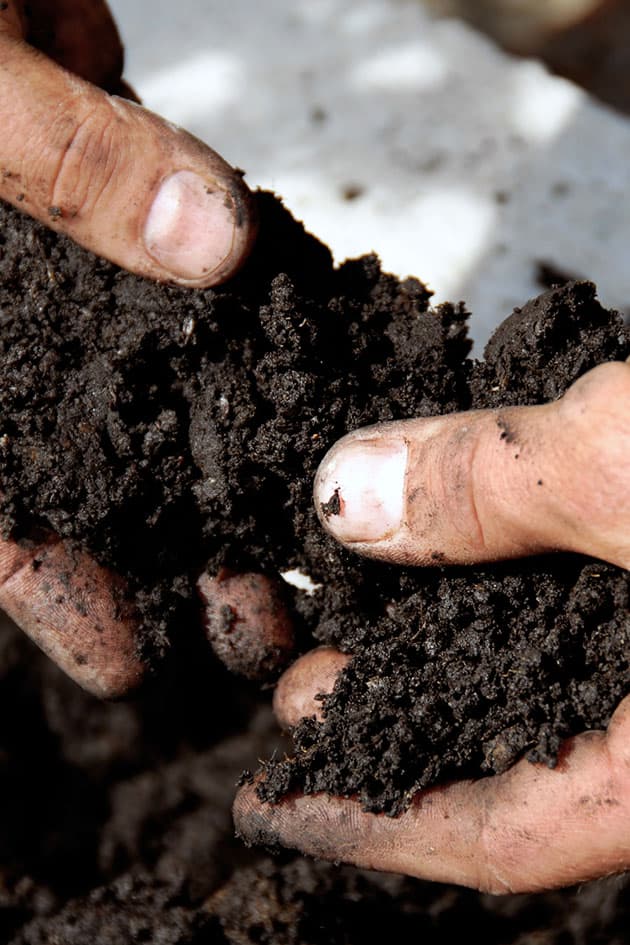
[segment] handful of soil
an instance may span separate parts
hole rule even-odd
[[[144,658],[153,664],[200,620],[194,582],[204,569],[255,570],[274,575],[297,567],[321,587],[311,595],[295,591],[292,608],[304,632],[355,655],[326,704],[325,722],[304,721],[296,730],[297,758],[268,766],[263,794],[272,801],[293,788],[361,796],[366,809],[397,814],[419,788],[444,778],[501,770],[522,754],[552,764],[560,741],[577,731],[604,726],[628,685],[628,575],[618,569],[569,556],[464,570],[404,570],[355,559],[322,533],[311,505],[312,479],[324,453],[343,433],[367,423],[469,409],[543,402],[561,395],[576,378],[600,362],[629,356],[630,334],[618,313],[602,309],[589,282],[554,289],[512,316],[496,331],[481,362],[468,361],[467,314],[462,304],[430,307],[430,292],[418,281],[385,275],[371,255],[334,269],[329,251],[302,229],[271,195],[260,194],[261,232],[255,253],[239,277],[223,288],[197,292],[152,285],[94,257],[8,208],[0,208],[0,350],[4,364],[0,388],[0,485],[3,532],[19,539],[43,527],[75,542],[125,578],[142,614]]]

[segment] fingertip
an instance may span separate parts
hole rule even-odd
[[[139,687],[145,675],[146,667],[139,651],[139,624],[137,614],[121,579],[107,571],[88,556],[72,549],[62,542],[53,542],[25,551],[12,542],[2,542],[3,578],[0,590],[0,605],[24,632],[77,684],[98,698],[112,700],[121,698]]]
[[[259,776],[239,789],[233,808],[233,816],[237,835],[248,845],[263,846],[271,850],[290,849],[318,859],[353,864],[366,868],[382,869],[381,860],[384,854],[380,832],[380,824],[385,822],[385,835],[393,830],[390,819],[363,812],[358,802],[352,799],[338,798],[323,794],[308,795],[293,793],[273,804],[260,800],[257,790],[263,776]]]
[[[561,550],[585,553],[628,567],[628,516],[620,497],[628,491],[627,461],[630,432],[627,422],[630,374],[626,363],[613,362],[601,365],[582,377],[560,400],[544,405],[456,413],[441,417],[398,421],[358,430],[339,441],[324,458],[316,476],[313,499],[322,525],[336,538],[356,553],[399,564],[418,565],[472,564]]]
[[[349,434],[332,447],[321,462],[315,478],[314,491],[315,506],[321,523],[333,537],[346,544],[384,541],[396,533],[402,524],[404,509],[404,493],[408,451],[404,438],[391,432],[384,426],[363,429],[357,433]]]
[[[191,288],[201,288],[219,284],[233,276],[245,260],[257,234],[256,204],[241,174],[204,143],[124,97],[110,94],[66,71],[25,44],[0,35],[3,82],[11,87],[12,94],[0,143],[0,163],[7,170],[0,181],[0,195],[39,220],[70,237],[89,250],[138,275]]]
[[[275,689],[273,700],[274,711],[279,722],[284,728],[294,728],[304,717],[314,717],[320,722],[323,717],[323,702],[318,696],[327,695],[333,690],[339,674],[348,664],[350,657],[341,653],[332,647],[324,646],[310,651],[299,659],[282,675]]]
[[[275,853],[283,847],[280,835],[275,825],[279,811],[279,807],[264,803],[257,797],[257,787],[260,779],[254,778],[249,782],[244,783],[239,789],[234,800],[232,812],[236,836],[248,846],[262,847]]]
[[[220,176],[200,168],[175,170],[166,175],[159,185],[148,211],[143,231],[143,241],[147,253],[172,281],[185,287],[202,288],[220,284],[234,275],[244,262],[256,237],[257,219],[253,198],[241,176],[227,167]]]
[[[206,572],[198,578],[197,586],[203,605],[202,619],[208,640],[215,654],[230,671],[255,681],[264,682],[274,680],[285,667],[293,655],[295,643],[293,625],[286,601],[282,595],[279,583],[262,574],[251,573],[239,574],[224,571],[213,577]]]
[[[237,836],[249,846],[260,846],[273,852],[283,849],[292,849],[323,859],[339,859],[332,847],[342,842],[338,832],[331,844],[329,833],[335,834],[336,828],[333,823],[331,831],[327,831],[324,823],[321,827],[318,809],[322,801],[319,796],[290,795],[273,804],[261,800],[258,795],[258,788],[263,776],[258,776],[242,786],[237,793],[233,806],[233,819]]]

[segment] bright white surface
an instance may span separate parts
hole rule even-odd
[[[539,259],[598,282],[605,303],[625,308],[630,302],[630,268],[626,260],[630,238],[630,215],[626,207],[630,178],[630,128],[627,121],[594,104],[568,83],[548,76],[538,64],[509,59],[468,28],[455,21],[433,21],[416,0],[267,0],[259,5],[249,0],[212,3],[201,0],[110,0],[127,45],[128,77],[149,106],[200,136],[246,172],[250,185],[274,188],[311,230],[331,245],[338,260],[372,250],[378,251],[386,267],[400,275],[417,274],[435,290],[437,299],[465,299],[474,312],[473,333],[480,341],[510,309],[538,292],[534,266]],[[342,197],[348,185],[364,191],[350,202]]]

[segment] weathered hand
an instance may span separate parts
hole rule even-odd
[[[415,420],[361,430],[341,440],[324,459],[316,480],[315,499],[326,527],[350,548],[391,562],[430,563],[437,553],[441,561],[466,563],[561,549],[588,553],[628,568],[630,557],[630,364],[612,363],[598,367],[579,380],[560,401],[544,406],[463,414],[432,420]],[[565,743],[555,770],[523,760],[502,775],[436,787],[419,794],[408,811],[396,819],[362,812],[359,802],[320,795],[291,797],[275,806],[261,803],[252,784],[241,789],[234,806],[237,829],[245,838],[268,839],[319,857],[446,882],[454,882],[497,893],[535,890],[574,883],[630,868],[630,696],[619,707],[606,732],[589,732]],[[276,711],[282,724],[294,726],[300,717],[321,711],[314,695],[330,691],[347,657],[326,648],[308,653],[285,674],[275,694]]]
[[[0,196],[91,250],[138,274],[191,286],[208,286],[225,280],[239,267],[253,238],[255,230],[248,191],[239,174],[201,142],[130,101],[107,92],[121,91],[122,48],[105,0],[60,0],[52,5],[42,0],[10,0],[0,5],[0,115],[3,133],[0,139]]]
[[[253,241],[255,227],[249,193],[240,175],[204,144],[118,94],[130,95],[121,78],[124,53],[105,0],[9,1],[0,4],[0,197],[91,250],[142,276],[197,287],[218,284],[236,271]],[[0,540],[0,604],[54,660],[80,684],[101,697],[115,697],[138,685],[144,671],[136,648],[137,619],[132,606],[124,601],[118,578],[53,537],[27,547]],[[237,581],[229,586],[238,607],[243,598]]]

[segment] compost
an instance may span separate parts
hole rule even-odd
[[[576,378],[599,363],[629,357],[630,334],[620,315],[602,308],[590,283],[577,281],[554,289],[518,310],[496,331],[481,361],[471,360],[464,305],[430,306],[430,292],[416,279],[399,280],[382,272],[374,255],[334,268],[330,253],[267,194],[260,194],[261,230],[256,250],[243,272],[226,287],[196,292],[155,285],[120,271],[5,206],[0,209],[0,425],[0,483],[3,532],[19,540],[45,528],[78,545],[123,576],[143,618],[140,648],[156,679],[132,704],[104,706],[83,695],[9,630],[4,641],[3,790],[9,827],[0,847],[6,941],[109,941],[131,936],[150,941],[159,926],[163,942],[364,941],[370,910],[399,916],[402,934],[444,935],[440,923],[468,909],[514,926],[505,941],[516,941],[525,921],[515,904],[502,918],[479,897],[416,884],[388,885],[372,877],[291,860],[274,863],[240,847],[232,838],[228,807],[240,771],[271,755],[276,739],[257,690],[223,671],[204,640],[196,582],[201,572],[256,570],[270,576],[297,568],[320,587],[311,594],[285,586],[303,649],[318,641],[332,642],[354,657],[326,702],[325,721],[304,720],[293,734],[298,751],[287,760],[265,764],[264,796],[273,802],[292,789],[359,795],[366,809],[397,814],[418,789],[447,777],[498,772],[522,754],[553,765],[560,740],[583,729],[603,727],[628,687],[628,575],[615,567],[569,555],[472,569],[401,569],[360,560],[323,534],[311,504],[312,479],[327,448],[347,431],[372,422],[477,408],[539,403],[560,396]],[[581,941],[564,899],[536,898],[544,913],[550,942]],[[594,907],[583,928],[614,920]],[[344,917],[347,939],[329,915],[336,907]],[[268,902],[249,912],[245,902]]]

